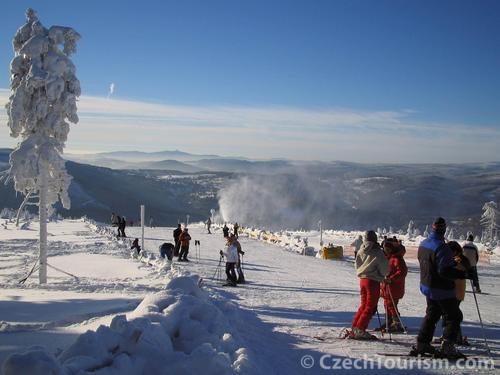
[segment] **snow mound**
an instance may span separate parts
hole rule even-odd
[[[167,374],[252,374],[259,373],[248,349],[244,348],[237,334],[222,311],[213,303],[208,293],[199,288],[200,280],[197,276],[180,276],[171,280],[163,291],[147,296],[135,310],[127,315],[117,315],[112,321],[109,327],[101,325],[96,331],[88,331],[77,338],[74,344],[55,357],[40,347],[33,347],[24,353],[11,355],[4,363],[3,370],[4,375],[23,374],[29,375],[48,374],[70,375],[93,373],[104,375]]]

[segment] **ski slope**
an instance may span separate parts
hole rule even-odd
[[[139,259],[130,256],[129,241],[140,234],[140,228],[127,228],[128,239],[119,242],[110,235],[110,230],[79,220],[66,220],[49,224],[49,284],[39,287],[36,273],[23,284],[18,283],[30,270],[36,257],[37,222],[27,230],[18,230],[11,223],[0,229],[2,245],[0,273],[0,364],[12,353],[19,353],[34,345],[42,346],[51,359],[46,361],[56,369],[89,368],[88,358],[94,358],[101,374],[114,374],[161,373],[270,373],[283,374],[320,373],[332,367],[341,359],[344,373],[367,371],[360,369],[348,370],[345,363],[358,359],[378,361],[374,371],[382,373],[404,373],[404,370],[391,370],[391,362],[376,353],[392,351],[409,351],[425,309],[425,300],[418,290],[418,265],[414,259],[407,259],[409,270],[405,297],[400,304],[402,317],[411,334],[386,336],[376,343],[337,339],[342,327],[348,327],[359,303],[358,284],[350,257],[342,261],[328,261],[300,255],[275,245],[241,236],[240,241],[244,252],[244,270],[248,283],[234,288],[222,287],[220,281],[213,279],[219,260],[219,251],[225,243],[220,230],[208,235],[202,225],[190,225],[192,240],[189,263],[170,263],[158,259],[158,247],[164,242],[172,242],[172,228],[145,228],[145,255]],[[500,354],[500,324],[497,312],[500,306],[498,266],[482,264],[479,271],[483,294],[478,297],[487,339],[497,361]],[[484,355],[485,351],[474,301],[469,292],[462,306],[464,314],[463,330],[473,345],[463,351],[472,356]],[[332,232],[325,241],[341,244],[350,243],[356,234]],[[437,369],[425,373],[478,373],[473,370]],[[112,355],[104,355],[111,341],[115,350]],[[195,239],[200,241],[199,260],[194,244]],[[36,356],[31,352],[23,360],[28,363]],[[314,243],[316,233],[309,233],[310,243]],[[95,343],[92,350],[83,343],[88,341]],[[374,327],[378,324],[374,318],[369,326]],[[378,311],[384,312],[381,300]],[[481,370],[492,374],[496,370]]]

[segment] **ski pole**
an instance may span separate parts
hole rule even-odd
[[[402,320],[399,312],[396,305],[395,305],[393,297],[389,286],[387,289],[387,290],[389,294],[392,304],[393,305],[396,312],[397,317],[399,321],[403,328],[405,334],[408,335],[408,332]]]
[[[470,279],[470,282],[473,294],[478,315],[480,322],[483,339],[490,359],[492,358],[490,349],[488,343],[486,339],[484,327],[478,304],[477,297],[474,288],[473,281],[474,280]]]
[[[379,327],[382,327],[380,316],[379,312],[378,311],[378,307],[377,305],[376,314],[378,319],[379,325]],[[381,332],[381,336],[384,337],[384,333],[382,328],[380,331]]]
[[[385,315],[386,319],[386,331],[388,332],[389,336],[389,341],[392,341],[392,335],[389,329],[389,324],[388,311],[388,307],[384,300]],[[384,282],[384,286],[386,290],[387,293],[387,290],[388,284],[385,284]]]
[[[223,256],[221,254],[219,261],[218,265],[217,265],[216,269],[212,278],[212,280],[216,280],[215,279],[217,272],[220,268]]]

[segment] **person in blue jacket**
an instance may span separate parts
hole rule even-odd
[[[421,325],[417,340],[417,346],[411,351],[409,355],[420,355],[431,354],[437,356],[449,358],[461,358],[465,357],[456,349],[456,339],[463,316],[459,307],[459,302],[456,297],[454,279],[466,279],[466,272],[456,269],[454,263],[452,250],[445,241],[446,223],[442,217],[438,217],[432,225],[432,230],[427,239],[421,242],[418,251],[418,258],[420,266],[420,291],[425,295],[427,304],[426,313]],[[438,351],[431,345],[437,323],[443,318],[443,341]]]

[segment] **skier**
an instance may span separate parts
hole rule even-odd
[[[173,259],[174,251],[175,246],[171,243],[163,243],[160,247],[159,252],[160,250],[160,255],[162,258],[166,258],[165,257],[170,261]]]
[[[237,284],[238,283],[246,283],[243,271],[241,265],[241,259],[240,255],[244,255],[245,253],[246,252],[242,251],[241,245],[234,235],[233,233],[230,237],[230,241],[235,245],[237,249],[238,259],[236,266],[236,270],[238,274]]]
[[[211,223],[212,223],[210,218],[210,216],[206,222],[207,230],[208,230],[208,234],[211,234],[210,227],[211,229]]]
[[[356,257],[357,253],[359,250],[363,242],[362,236],[360,235],[359,235],[354,242],[352,242],[350,246],[354,247],[354,257]]]
[[[226,257],[226,266],[227,284],[223,284],[226,286],[237,286],[237,278],[235,270],[235,266],[238,260],[238,256],[237,247],[235,243],[230,238],[224,252],[223,250],[220,251],[220,255]]]
[[[377,241],[377,235],[372,229],[365,233],[363,244],[356,256],[355,265],[357,275],[360,279],[360,298],[361,302],[352,322],[352,332],[350,332],[348,337],[355,339],[364,340],[376,339],[376,337],[366,332],[366,329],[377,306],[380,295],[380,283],[385,277],[389,269],[388,262],[383,251]]]
[[[178,261],[183,261],[188,262],[187,256],[189,252],[189,245],[191,238],[191,237],[188,232],[188,228],[184,228],[184,229],[179,237],[180,247],[180,251],[178,259]]]
[[[120,229],[119,225],[121,220],[121,217],[117,215],[113,212],[111,218],[111,223],[113,227],[117,227],[117,237],[119,237],[121,236]]]
[[[420,290],[426,297],[427,306],[426,313],[421,325],[417,340],[417,345],[410,351],[410,355],[414,356],[430,354],[454,359],[463,358],[463,354],[458,351],[455,346],[457,334],[463,317],[456,296],[454,279],[466,279],[465,271],[456,270],[450,247],[444,242],[444,235],[446,231],[446,222],[442,217],[438,217],[432,225],[432,230],[427,239],[421,242],[418,251],[418,258],[420,266]],[[431,344],[437,323],[442,316],[444,322],[443,341],[438,352]]]
[[[126,223],[126,219],[123,215],[120,219],[118,229],[119,233],[121,233],[121,237],[127,237],[125,233]],[[120,234],[119,235],[120,237]]]
[[[139,255],[141,251],[141,247],[140,247],[138,238],[135,238],[132,244],[131,248],[132,249],[130,250],[135,249],[137,253],[137,255]]]
[[[176,229],[173,232],[173,236],[175,245],[174,252],[174,256],[179,256],[180,244],[179,238],[182,232],[181,225],[182,224],[178,224]]]
[[[389,261],[389,272],[381,284],[381,296],[384,300],[384,305],[387,315],[387,322],[382,325],[379,329],[384,331],[388,326],[389,332],[404,332],[405,330],[399,318],[398,319],[399,313],[397,307],[399,300],[403,298],[405,290],[405,280],[408,270],[406,263],[404,259],[405,249],[399,245],[399,240],[387,239],[384,244],[384,251]]]
[[[222,230],[223,232],[223,236],[224,238],[228,238],[229,234],[229,228],[225,222],[224,225],[224,226]]]
[[[238,234],[239,226],[237,222],[236,222],[233,227],[233,233],[236,237],[237,239],[239,235]]]
[[[458,270],[463,271],[467,274],[472,276],[471,271],[472,267],[468,259],[464,253],[464,249],[458,243],[454,241],[449,241],[448,245],[452,251],[453,255],[453,259],[455,266]],[[455,288],[456,296],[459,305],[465,299],[466,283],[466,279],[455,279]],[[469,345],[467,338],[462,335],[462,331],[460,325],[456,337],[456,345]]]
[[[111,218],[111,222],[112,226],[116,226],[117,227],[119,223],[119,220],[117,215],[113,212],[112,213]]]
[[[384,234],[383,239],[381,243],[381,247],[384,248],[385,242],[386,242],[388,238],[386,234],[385,236]]]
[[[479,252],[477,247],[474,243],[474,236],[471,234],[469,234],[467,240],[463,246],[463,252],[465,256],[468,260],[471,266],[470,271],[470,275],[472,278],[474,288],[476,293],[481,293],[481,289],[480,289],[477,270],[477,266],[479,259]]]

